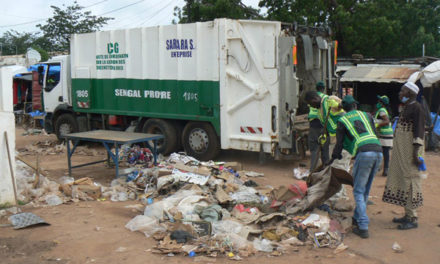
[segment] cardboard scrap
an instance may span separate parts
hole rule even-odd
[[[270,213],[272,214],[265,215],[259,218],[256,222],[257,224],[266,222],[276,217],[286,218],[285,217],[287,216],[283,213]]]
[[[233,201],[232,200],[231,197],[225,192],[221,186],[217,186],[216,190],[215,197],[221,205],[222,204]]]
[[[171,253],[178,253],[182,252],[182,244],[178,244],[176,241],[171,239],[169,233],[163,240],[159,242],[159,243],[154,249],[153,253],[166,253],[164,254]]]
[[[63,184],[59,186],[59,190],[65,194],[67,196],[69,196],[73,198],[78,198],[82,200],[90,200],[87,198],[91,198],[95,200],[101,197],[101,187],[94,184],[93,180],[92,179],[88,177],[84,177],[73,182],[67,184]]]
[[[182,171],[189,172],[197,174],[206,176],[210,176],[211,174],[211,170],[205,167],[194,167],[185,165],[182,163],[176,163],[174,166],[174,168]]]
[[[231,173],[223,171],[219,174],[214,176],[217,178],[222,179],[226,181],[228,181],[232,175],[232,177],[234,177]]]
[[[77,185],[94,185],[94,183],[92,179],[88,177],[84,177],[84,178],[79,179],[75,181],[72,183],[70,184]]]
[[[101,197],[101,188],[100,186],[88,185],[73,185],[72,188],[72,198],[78,198],[81,200],[91,200],[87,198],[91,198],[95,200]]]
[[[258,211],[253,213],[245,212],[247,211],[241,212],[238,209],[234,208],[231,215],[235,217],[237,219],[246,224],[249,224],[256,221],[261,215],[262,214]]]
[[[348,246],[342,243],[338,245],[338,246],[334,251],[335,254],[337,254],[347,249],[348,247]]]

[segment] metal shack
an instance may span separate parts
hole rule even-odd
[[[343,96],[347,94],[351,94],[359,101],[361,110],[372,112],[377,100],[377,95],[387,95],[390,99],[390,103],[393,116],[397,116],[399,103],[398,94],[401,87],[413,73],[418,71],[422,68],[417,64],[382,65],[384,64],[359,64],[356,66],[348,66],[338,67],[338,71],[341,77],[339,81],[339,95]]]

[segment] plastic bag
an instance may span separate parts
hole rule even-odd
[[[56,206],[62,204],[63,202],[60,197],[56,196],[58,195],[51,194],[49,196],[48,194],[45,198],[46,203],[50,206]]]
[[[254,248],[259,251],[268,252],[272,252],[273,250],[273,246],[272,246],[270,241],[266,239],[262,239],[262,240],[256,238],[255,240],[254,238],[253,244]]]
[[[237,234],[241,233],[244,225],[236,221],[230,220],[222,220],[224,221],[213,222],[212,225],[213,234],[225,234],[232,233]]]
[[[256,194],[257,192],[254,188],[243,186],[241,186],[239,190],[237,192],[231,193],[228,195],[237,203],[250,203],[252,202],[259,203],[261,202],[260,197]]]
[[[230,246],[234,251],[238,251],[243,248],[245,248],[251,243],[247,239],[237,234],[231,233],[227,233],[229,234],[218,235],[217,238],[221,240],[224,244]]]
[[[201,220],[200,219],[198,215],[194,210],[197,205],[200,206],[204,207],[208,206],[208,203],[204,201],[199,201],[201,200],[205,198],[205,197],[198,195],[191,195],[181,200],[176,207],[182,214],[185,219],[197,220]]]
[[[299,180],[304,180],[302,179],[307,178],[310,173],[309,170],[303,168],[297,167],[299,168],[294,168],[293,170],[293,174],[295,178]]]
[[[157,232],[161,232],[159,231],[165,232],[166,228],[160,224],[158,220],[144,215],[138,215],[127,223],[125,227],[131,231],[137,231],[142,232],[148,237],[152,235]]]
[[[194,206],[193,203],[197,202],[204,197],[197,195],[197,192],[193,190],[180,190],[171,196],[161,201],[152,204],[145,207],[144,215],[158,219],[163,219],[163,211],[169,211],[172,207],[177,206],[177,209],[183,213],[181,214],[188,216],[192,214]],[[203,205],[207,205],[205,202]]]
[[[74,182],[76,180],[73,177],[63,176],[58,179],[59,184],[63,185],[64,184],[70,184]]]
[[[122,201],[127,201],[128,199],[128,194],[125,192],[116,192],[118,193],[113,193],[111,196],[111,201],[115,202],[119,201],[124,202]]]
[[[325,216],[317,214],[312,213],[304,220],[302,222],[303,225],[312,225],[320,229],[318,230],[322,232],[327,232],[330,226],[330,218],[327,216]]]
[[[164,210],[168,211],[170,208],[174,207],[173,203],[166,201],[167,199],[163,200],[149,205],[148,206],[147,205],[144,211],[144,215],[153,218],[158,219],[162,219]]]

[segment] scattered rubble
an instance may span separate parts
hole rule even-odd
[[[157,245],[150,252],[172,256],[179,254],[190,256],[199,260],[207,258],[215,262],[215,257],[224,256],[234,261],[262,252],[275,256],[297,251],[305,246],[334,248],[335,255],[348,247],[343,244],[344,233],[351,227],[351,220],[337,210],[348,210],[346,198],[341,199],[333,197],[334,203],[327,200],[342,189],[341,183],[350,184],[346,174],[327,168],[308,177],[307,182],[302,180],[294,180],[291,184],[274,188],[270,186],[261,186],[254,180],[265,175],[257,172],[243,170],[242,164],[235,162],[201,162],[184,154],[174,153],[167,159],[159,158],[159,165],[152,167],[151,151],[135,146],[131,148],[125,147],[121,149],[122,160],[126,161],[127,169],[120,169],[128,175],[113,180],[109,186],[102,186],[87,177],[76,180],[70,177],[61,177],[56,183],[40,175],[38,189],[33,188],[34,174],[21,163],[17,161],[17,182],[20,199],[34,206],[55,206],[63,203],[96,200],[124,201],[135,200],[140,203],[126,207],[140,214],[129,221],[125,227],[131,231],[141,232],[157,241]],[[123,252],[125,248],[120,247],[116,251]]]

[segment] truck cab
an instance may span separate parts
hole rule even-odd
[[[56,132],[55,129],[54,119],[54,114],[58,114],[68,112],[73,113],[71,106],[71,97],[70,88],[71,84],[70,65],[70,56],[66,55],[67,56],[57,56],[44,63],[45,66],[40,66],[38,70],[40,75],[39,80],[41,86],[42,84],[42,89],[43,109],[47,114],[45,120],[45,128],[48,133]]]

